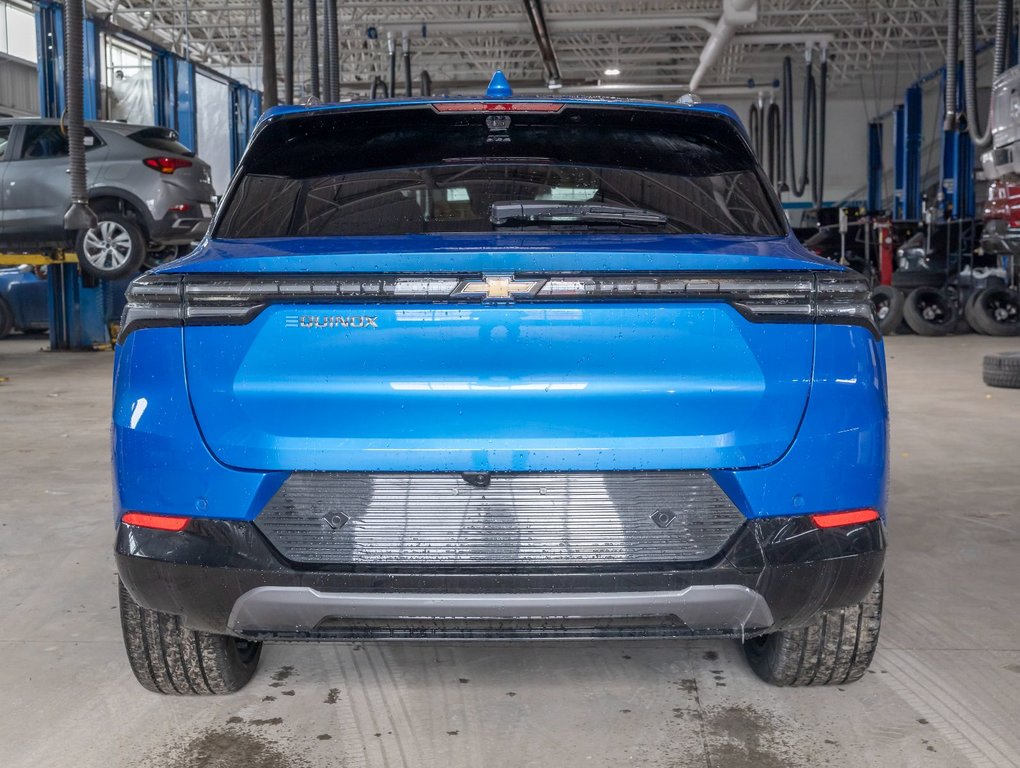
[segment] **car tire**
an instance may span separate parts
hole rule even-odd
[[[904,309],[904,318],[907,323],[919,336],[936,337],[948,335],[956,329],[959,315],[959,310],[955,302],[945,291],[928,287],[921,287],[913,290],[906,298]]]
[[[945,272],[925,270],[903,270],[894,272],[891,279],[891,285],[896,288],[908,292],[916,288],[923,287],[941,288],[946,282],[947,277]]]
[[[983,380],[986,385],[1004,388],[1020,389],[1020,352],[1009,352],[993,355],[986,355],[983,360]]]
[[[145,238],[136,220],[117,211],[101,210],[97,212],[97,226],[91,229],[79,231],[75,243],[79,265],[83,272],[95,278],[105,280],[116,280],[138,271],[145,257]]]
[[[793,687],[847,684],[860,679],[871,664],[878,642],[881,622],[884,578],[880,578],[863,602],[856,605],[821,613],[808,625],[802,628],[779,631],[745,641],[742,645],[752,670],[763,680],[775,686]]]
[[[905,301],[905,297],[901,291],[886,285],[879,285],[871,292],[871,300],[879,324],[879,328],[883,336],[894,333],[902,321]]]
[[[986,335],[1001,337],[1010,337],[1020,335],[1020,298],[1016,291],[1004,288],[988,288],[975,294],[971,299],[969,321],[975,330]]]
[[[14,316],[10,306],[4,298],[0,297],[0,339],[6,338],[14,329]]]
[[[124,642],[131,668],[138,682],[149,691],[169,695],[200,695],[233,693],[241,689],[250,681],[258,666],[262,643],[242,640],[234,637],[190,630],[182,625],[179,616],[141,607],[130,595],[123,583],[119,582],[120,615]]]

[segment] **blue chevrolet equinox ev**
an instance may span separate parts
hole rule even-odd
[[[800,248],[732,110],[719,106],[602,99],[518,98],[498,89],[482,98],[392,100],[269,110],[261,119],[206,238],[194,253],[133,281],[116,357],[113,429],[120,609],[129,663],[143,687],[166,694],[229,693],[250,681],[264,641],[733,637],[740,641],[755,673],[776,685],[844,684],[862,677],[874,654],[881,618],[887,463],[887,407],[883,348],[863,278]]]

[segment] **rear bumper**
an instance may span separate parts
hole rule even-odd
[[[163,219],[153,219],[148,226],[150,240],[163,245],[186,245],[200,240],[205,234],[212,219],[203,217],[199,214],[200,208],[198,203],[192,205],[191,210],[181,213],[170,212]]]
[[[528,567],[338,567],[327,570],[298,567],[282,559],[250,522],[193,520],[183,533],[162,532],[120,524],[116,548],[118,571],[130,592],[143,606],[179,615],[189,628],[261,639],[476,639],[598,637],[748,636],[804,624],[820,611],[860,602],[882,573],[885,545],[884,525],[880,521],[844,528],[816,529],[806,516],[750,520],[742,526],[724,550],[709,561],[672,566],[668,564],[616,564],[612,566]]]

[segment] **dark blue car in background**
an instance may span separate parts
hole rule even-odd
[[[48,326],[47,292],[44,274],[30,266],[26,265],[18,267],[0,268],[0,340],[16,331],[29,332],[45,331]]]
[[[15,332],[45,332],[49,325],[48,298],[46,268],[23,265],[16,267],[0,268],[0,340]],[[104,292],[108,321],[116,320],[121,314],[126,303],[125,294],[127,286],[132,278],[123,278],[118,280],[100,283]]]
[[[716,636],[740,639],[755,672],[777,685],[844,684],[864,675],[879,634],[884,559],[887,415],[884,356],[865,280],[797,243],[733,113],[724,107],[591,99],[506,98],[387,101],[271,110],[262,118],[208,236],[193,254],[135,280],[129,292],[116,359],[113,428],[121,618],[131,666],[142,686],[167,694],[224,693],[242,688],[256,669],[263,641],[605,638]]]

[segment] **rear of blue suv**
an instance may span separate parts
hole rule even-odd
[[[883,352],[864,279],[798,246],[732,112],[720,107],[603,100],[506,99],[417,100],[277,109],[262,118],[208,236],[193,255],[137,279],[130,288],[116,360],[113,430],[121,616],[130,664],[142,686],[165,694],[226,693],[242,688],[255,671],[263,642],[277,640],[455,640],[719,636],[739,638],[754,671],[776,685],[840,684],[860,678],[872,659],[880,627],[884,552],[887,414]]]

